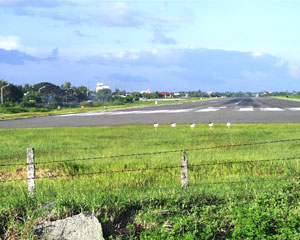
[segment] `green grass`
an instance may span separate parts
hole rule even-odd
[[[273,96],[276,98],[288,100],[293,100],[300,101],[300,95],[288,95],[288,97],[284,96]]]
[[[58,115],[67,114],[71,114],[89,112],[93,112],[106,111],[118,109],[129,108],[148,106],[155,105],[155,101],[137,101],[133,103],[129,103],[121,105],[112,105],[95,107],[73,108],[68,108],[66,107],[59,110],[53,110],[45,108],[34,108],[32,107],[28,108],[24,108],[19,106],[13,107],[0,107],[0,120],[8,120],[24,118],[38,117]],[[170,101],[166,100],[158,101],[158,105],[173,104],[187,102],[196,101],[200,101],[199,98],[190,98],[190,99],[174,101],[170,100]],[[203,98],[202,101],[210,100],[215,98]]]
[[[27,196],[26,181],[0,183],[0,196],[1,200],[0,211],[0,234],[5,231],[24,239],[34,238],[32,227],[37,219],[43,215],[42,203],[57,200],[52,218],[55,219],[86,211],[93,211],[104,225],[106,236],[130,239],[242,239],[264,239],[263,234],[274,236],[271,239],[296,239],[299,232],[298,220],[300,184],[297,179],[299,172],[298,160],[287,160],[259,162],[260,160],[295,158],[300,157],[300,141],[283,142],[257,145],[220,148],[213,147],[234,144],[241,144],[299,138],[299,124],[233,124],[230,130],[223,124],[215,124],[214,130],[209,130],[207,124],[198,124],[193,131],[186,125],[178,125],[174,130],[169,126],[161,126],[155,131],[152,125],[141,126],[14,129],[0,130],[0,165],[26,163],[26,148],[32,147],[36,150],[37,177],[62,176],[54,179],[40,179],[36,181],[36,198],[32,200]],[[185,149],[200,149],[209,148],[212,149],[187,151],[186,155],[190,165],[218,163],[214,165],[205,165],[189,169],[189,189],[183,191],[180,186],[180,160]],[[0,179],[5,180],[26,177],[26,166],[1,166],[0,171]],[[87,158],[168,151],[179,150],[179,152],[159,154],[89,159]],[[61,162],[43,165],[42,162],[78,159],[83,158],[88,160],[61,163]],[[129,172],[125,170],[160,167],[161,169]],[[123,171],[114,173],[83,176],[90,173]],[[177,166],[170,170],[163,167]],[[279,179],[292,179],[289,181],[279,181]],[[170,225],[173,229],[168,229],[165,225]],[[78,174],[82,176],[65,177]],[[235,161],[244,163],[230,163]]]

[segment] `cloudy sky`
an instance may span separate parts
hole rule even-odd
[[[104,0],[0,0],[0,78],[16,84],[34,83],[46,81],[60,85],[67,80],[76,86],[84,85],[95,90],[96,82],[103,82],[113,89],[117,87],[129,91],[140,91],[150,88],[151,91],[171,91],[188,90],[223,91],[300,90],[300,33],[299,29],[300,17],[300,0],[188,0],[184,1],[142,0],[130,0],[124,1]]]

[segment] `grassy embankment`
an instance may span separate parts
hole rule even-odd
[[[289,97],[283,96],[274,96],[272,97],[286,100],[291,100],[300,101],[300,95],[286,95]]]
[[[65,107],[58,110],[53,110],[45,108],[24,108],[19,106],[13,107],[0,107],[0,120],[6,120],[24,118],[36,117],[49,116],[65,114],[81,113],[88,112],[93,112],[106,111],[118,109],[129,108],[148,106],[155,105],[155,101],[137,101],[137,102],[120,105],[111,105],[95,107],[89,107],[79,108],[81,107],[73,108],[69,108]],[[184,100],[176,100],[178,101],[170,100],[171,101],[166,100],[158,101],[158,105],[172,104],[195,101],[200,101],[199,98],[192,98]],[[214,99],[215,98],[203,98],[202,101]]]
[[[213,130],[209,130],[207,124],[198,124],[193,131],[186,125],[180,125],[173,129],[168,126],[161,126],[155,131],[152,126],[138,126],[66,128],[21,129],[0,130],[0,161],[2,165],[26,162],[26,147],[36,148],[37,177],[60,176],[62,178],[42,179],[36,180],[36,198],[32,200],[27,196],[26,183],[21,181],[0,183],[0,233],[24,239],[34,239],[33,224],[43,215],[42,204],[56,200],[55,209],[47,218],[56,219],[86,211],[93,211],[102,223],[106,237],[130,239],[287,239],[298,239],[300,230],[299,203],[300,184],[295,177],[299,175],[298,160],[287,160],[261,161],[259,160],[296,158],[300,157],[300,141],[295,141],[256,145],[221,148],[212,148],[217,146],[299,138],[299,124],[237,124],[228,129],[222,124],[217,124]],[[189,170],[189,190],[180,190],[180,159],[184,152],[91,159],[95,157],[189,149],[210,148],[206,150],[187,151],[186,155],[190,165],[213,163],[218,164],[195,167]],[[26,178],[26,165],[16,166],[0,167],[0,181],[18,178]],[[82,161],[59,162],[43,165],[42,162],[79,159],[86,158]],[[161,168],[161,170],[127,171],[132,169]],[[99,172],[117,172],[106,174],[86,175],[85,174]],[[177,168],[163,168],[177,165]],[[286,182],[277,179],[291,179]],[[75,177],[63,178],[70,175]],[[254,160],[259,162],[246,162]]]

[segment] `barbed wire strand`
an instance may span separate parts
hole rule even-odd
[[[284,140],[268,141],[263,142],[249,143],[242,144],[226,145],[204,148],[195,148],[176,150],[165,151],[153,152],[145,153],[125,154],[120,155],[104,156],[95,157],[79,158],[61,160],[58,160],[41,162],[37,162],[34,164],[39,165],[45,164],[62,163],[78,161],[85,161],[92,160],[109,159],[118,158],[129,157],[140,156],[155,155],[173,153],[177,153],[181,152],[185,153],[191,151],[196,151],[207,150],[223,148],[237,147],[246,146],[252,146],[264,144],[268,144],[286,142],[295,141],[299,141],[300,139],[288,139]],[[0,164],[0,167],[9,166],[25,166],[28,164],[17,163],[15,164]]]
[[[253,180],[241,181],[235,181],[215,182],[202,182],[194,186],[201,185],[209,185],[230,184],[240,184],[251,183],[268,182],[279,181],[283,181],[296,180],[294,179],[300,177],[298,176],[292,176],[288,178],[266,179]]]
[[[168,167],[161,167],[147,168],[131,169],[127,169],[108,171],[102,171],[86,173],[82,173],[65,175],[46,176],[40,177],[35,177],[36,180],[42,179],[61,178],[76,177],[94,175],[113,174],[118,173],[137,172],[142,171],[157,170],[172,169],[177,168],[181,168],[181,166],[170,166]],[[17,179],[10,179],[3,181],[0,178],[0,183],[28,180],[28,178],[19,178]]]
[[[276,182],[283,181],[281,182],[291,181],[295,181],[300,176],[289,176],[291,177],[284,178],[280,178],[264,179],[254,180],[234,181],[226,181],[220,182],[222,181],[214,182],[199,182],[196,184],[190,184],[188,185],[188,189],[197,187],[205,185],[224,185],[222,184],[231,185],[242,184],[259,183],[272,182]],[[134,186],[135,190],[137,187],[139,188],[143,188],[148,189],[160,187],[161,190],[161,188],[160,186]],[[186,188],[172,187],[167,187],[165,186],[162,188],[167,189],[182,189],[186,190]],[[110,186],[106,189],[121,189],[121,187],[112,187]],[[25,180],[27,179],[22,179]]]
[[[52,179],[63,178],[67,178],[72,177],[70,178],[85,176],[97,175],[110,174],[120,173],[137,172],[147,171],[154,170],[177,169],[182,168],[182,166],[169,166],[167,167],[159,167],[147,168],[131,169],[127,169],[108,171],[102,171],[86,173],[81,173],[65,175],[45,176],[41,177],[37,177],[35,178],[36,180],[43,179]],[[4,181],[0,179],[0,183],[12,182],[28,180],[28,178],[21,178],[17,179],[9,179]],[[192,167],[206,166],[207,164],[201,164],[203,165],[198,164],[200,165],[194,165],[188,166],[194,168]],[[291,158],[287,160],[293,160],[298,159],[300,158]],[[229,162],[231,163],[227,163],[227,164],[238,163],[236,162]],[[267,161],[274,161],[272,160],[264,160],[264,162]],[[222,164],[220,163],[214,163],[215,165],[218,164]],[[259,162],[261,161],[257,161],[255,162]],[[213,165],[211,164],[209,164],[209,165]],[[243,162],[238,162],[241,163]]]
[[[291,158],[283,158],[271,159],[253,160],[238,161],[220,162],[205,163],[199,164],[191,164],[187,167],[195,168],[203,166],[221,165],[229,165],[236,164],[253,163],[266,162],[281,161],[285,161],[300,160],[300,157],[293,157]]]
[[[127,154],[119,155],[105,156],[93,157],[77,159],[55,160],[57,161],[44,162],[36,163],[39,164],[46,164],[56,162],[54,163],[60,162],[81,161],[90,160],[107,159],[129,157],[140,156],[155,155],[173,153],[178,153],[180,152],[185,153],[189,151],[197,151],[214,149],[231,147],[250,146],[258,145],[263,144],[267,144],[284,142],[295,141],[299,141],[300,139],[286,139],[288,140],[283,140],[269,141],[253,143],[240,144],[228,145],[224,145],[212,147],[204,148],[198,148],[182,149],[178,150],[162,151],[157,152],[141,153]]]
[[[285,161],[300,160],[300,156],[296,156],[298,157],[284,158],[269,159],[253,160],[234,161],[224,162],[210,162],[198,164],[191,164],[190,163],[189,168],[195,168],[203,166],[220,165],[225,165],[240,164],[255,163],[264,162],[281,161]],[[26,166],[29,164],[25,163],[27,164],[15,163],[17,164],[0,164],[0,167],[19,166]],[[40,165],[56,163],[60,163],[62,161],[50,161],[52,162],[47,162],[35,163],[35,165]],[[64,161],[61,163],[65,163],[69,161]],[[185,151],[184,149],[184,153],[185,155]]]

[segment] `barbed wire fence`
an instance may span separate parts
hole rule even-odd
[[[289,161],[300,160],[300,156],[297,156],[286,158],[260,159],[256,160],[243,160],[220,162],[206,162],[198,164],[188,164],[187,152],[200,151],[216,149],[242,147],[245,146],[253,146],[278,143],[300,141],[300,139],[288,139],[272,141],[255,142],[249,143],[225,145],[198,148],[178,149],[165,151],[151,152],[105,156],[100,156],[81,158],[35,162],[35,152],[34,148],[27,148],[27,163],[16,163],[0,164],[0,167],[27,166],[27,178],[15,178],[5,179],[0,177],[0,183],[16,182],[21,181],[27,181],[29,194],[30,196],[34,196],[35,192],[35,181],[42,179],[49,179],[70,178],[86,176],[104,175],[108,175],[120,173],[142,172],[147,171],[158,171],[170,169],[180,169],[181,177],[181,188],[187,188],[192,185],[189,182],[189,171],[203,167],[221,165],[226,166],[237,164],[272,162],[285,162]],[[126,158],[130,157],[149,156],[166,154],[170,154],[172,153],[182,153],[182,156],[180,160],[180,165],[155,167],[148,167],[134,168],[130,169],[126,168],[120,170],[104,171],[99,171],[84,173],[73,173],[61,175],[41,176],[36,176],[36,166],[41,165],[46,165],[60,163],[81,162],[93,160],[114,159]],[[201,184],[209,185],[224,184],[234,184],[253,183],[275,181],[288,181],[296,178],[299,176],[290,176],[290,177],[271,179],[264,179],[241,181],[224,181],[204,182],[198,183]]]

